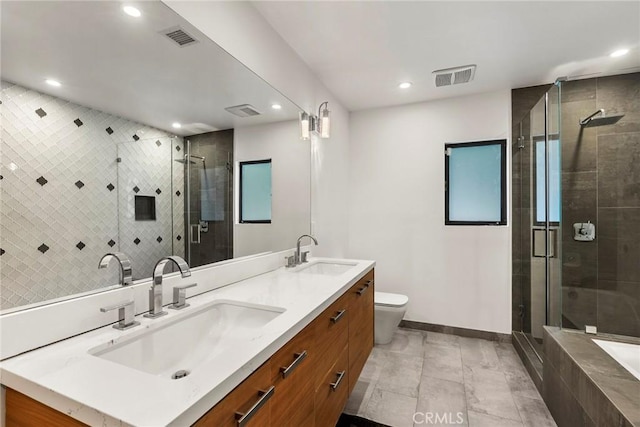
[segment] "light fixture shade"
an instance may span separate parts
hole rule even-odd
[[[308,114],[306,112],[302,111],[299,115],[300,127],[300,138],[303,140],[309,140],[310,138],[310,118]]]
[[[330,112],[326,106],[325,108],[321,110],[319,117],[319,129],[320,137],[325,139],[330,137]]]

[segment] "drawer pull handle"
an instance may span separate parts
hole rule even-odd
[[[295,359],[289,366],[285,367],[281,367],[280,369],[282,376],[283,379],[286,379],[293,371],[307,356],[307,351],[305,350],[300,353],[295,353]]]
[[[342,370],[344,371],[337,372],[337,380],[334,382],[329,384],[332,390],[332,391],[336,391],[336,390],[340,384],[344,376],[346,371]]]
[[[250,420],[259,410],[272,396],[276,387],[272,386],[266,391],[261,390],[258,392],[259,398],[256,402],[246,413],[236,412],[235,415],[237,422],[238,427],[244,427]]]
[[[357,291],[357,293],[359,296],[363,295],[372,283],[372,281],[370,280],[366,282],[362,288]]]
[[[346,308],[342,310],[338,311],[336,315],[330,319],[333,324],[334,322],[334,324],[338,322],[346,312]]]

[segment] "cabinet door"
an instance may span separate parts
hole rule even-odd
[[[344,346],[337,360],[327,372],[324,376],[320,385],[315,394],[315,427],[334,427],[336,424],[343,410],[348,398],[348,347]]]
[[[271,420],[273,426],[313,427],[313,420],[310,425],[307,420],[314,413],[314,390],[315,374],[314,363],[316,358],[314,352],[314,329],[310,324],[286,344],[271,358],[271,373],[272,381],[276,388],[271,404]]]
[[[347,293],[349,302],[348,306],[351,314],[349,325],[349,367],[350,371],[349,382],[349,394],[353,390],[364,365],[373,347],[374,339],[374,273],[373,270],[368,273],[351,288]]]
[[[337,360],[342,350],[348,343],[348,329],[349,315],[347,294],[346,293],[336,301],[317,317],[312,324],[315,330],[316,368],[316,379],[315,390],[319,387],[323,380],[326,373]]]
[[[86,424],[72,418],[67,415],[56,410],[12,389],[8,388],[6,390],[5,404],[6,414],[6,427],[35,427],[46,426],[57,427],[86,426]]]
[[[272,383],[271,378],[270,362],[268,361],[239,385],[221,401],[194,424],[194,426],[223,427],[263,427],[271,425],[271,399],[275,392],[275,388]]]

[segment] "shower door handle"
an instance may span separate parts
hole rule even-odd
[[[201,242],[201,231],[200,224],[194,224],[190,225],[190,243],[195,244],[200,244]]]

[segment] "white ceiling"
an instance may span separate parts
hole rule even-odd
[[[122,13],[123,3],[114,1],[21,1],[13,2],[1,1],[1,65],[0,76],[4,80],[180,135],[188,135],[215,130],[297,118],[298,108],[161,2],[155,1],[132,2],[143,13],[139,19]],[[190,46],[180,47],[158,32],[178,24],[200,42]],[[223,108],[246,103],[255,106],[264,115],[240,119]],[[44,82],[48,78],[59,80],[63,85],[55,89]],[[284,108],[278,111],[271,109],[273,103],[281,104]],[[180,130],[171,128],[173,121],[184,125]]]
[[[390,1],[315,1],[285,2],[259,1],[253,3],[256,8],[293,49],[297,52],[328,88],[349,110],[356,110],[415,102],[553,82],[559,76],[584,77],[640,70],[640,2],[589,1],[553,2],[530,1],[526,2]],[[433,70],[477,63],[476,79],[468,84],[436,88],[432,76]],[[628,55],[618,58],[609,58],[610,52],[623,47],[632,49]],[[402,81],[414,82],[413,88],[402,91],[396,87]]]

